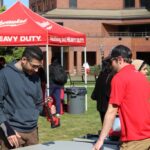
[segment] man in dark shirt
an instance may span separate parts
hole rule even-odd
[[[21,59],[17,62],[13,62],[0,71],[0,128],[0,137],[2,140],[2,150],[10,149],[28,145],[37,144],[38,142],[37,126],[38,118],[40,111],[42,111],[42,97],[41,86],[39,77],[36,73],[42,64],[43,56],[41,49],[37,47],[26,47]]]

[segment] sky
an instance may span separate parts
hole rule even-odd
[[[11,6],[19,0],[4,0],[2,0],[4,1],[4,5],[5,5],[7,9]],[[18,1],[20,1],[26,5],[27,6],[29,6],[29,0],[20,0]]]

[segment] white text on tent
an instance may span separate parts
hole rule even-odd
[[[41,41],[41,36],[18,36],[20,37],[16,36],[0,36],[0,42],[17,42],[18,40],[22,42],[30,42]]]
[[[0,36],[0,42],[13,42],[11,41],[16,42],[18,38],[17,36]]]
[[[37,41],[41,41],[41,36],[20,36],[20,41],[22,42],[27,41],[28,42]]]

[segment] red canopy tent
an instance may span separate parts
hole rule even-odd
[[[58,45],[56,46],[61,45],[61,46],[63,45],[65,46],[69,44],[71,46],[85,46],[86,37],[85,34],[75,31],[65,27],[63,27],[60,25],[52,21],[41,16],[36,13],[35,13],[25,6],[24,5],[20,5],[20,7],[24,7],[23,8],[26,12],[30,16],[36,21],[36,23],[42,27],[46,28],[48,30],[49,40],[49,44],[52,45]]]
[[[45,45],[47,42],[47,33],[46,29],[42,28],[36,23],[33,21],[31,17],[28,17],[24,11],[20,10],[20,8],[12,6],[9,10],[8,10],[0,14],[0,46],[18,46],[37,45]]]
[[[85,34],[79,33],[81,32],[74,31],[68,28],[66,28],[56,23],[44,18],[39,15],[35,13],[18,1],[10,8],[4,12],[0,14],[0,46],[10,46],[39,45],[43,45],[50,44],[48,45],[73,46],[85,46],[86,42],[86,38]]]
[[[38,45],[43,46],[41,45],[46,45],[47,59],[47,89],[49,89],[49,69],[48,64],[49,66],[48,59],[48,45],[67,46],[81,46],[85,47],[86,43],[86,38],[85,34],[79,33],[81,32],[74,31],[68,28],[61,26],[56,23],[44,18],[37,14],[32,11],[24,5],[19,1],[17,1],[14,5],[4,12],[0,14],[0,46],[21,46]],[[87,82],[86,70],[85,73],[85,82]],[[85,63],[86,61],[86,47],[85,49]],[[48,95],[49,97],[49,90],[47,90]]]

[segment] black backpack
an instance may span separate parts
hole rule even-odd
[[[49,68],[50,72],[50,80],[51,80],[55,83],[60,85],[64,85],[67,81],[68,77],[67,74],[61,65],[57,64],[52,65],[54,64],[50,65],[50,70]]]

